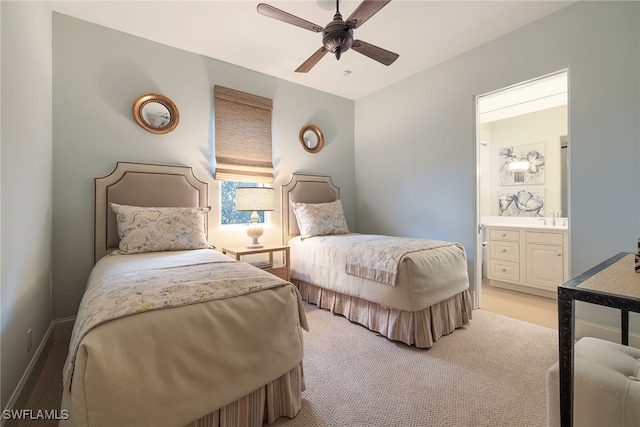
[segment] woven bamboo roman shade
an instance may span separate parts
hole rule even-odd
[[[272,129],[271,124],[272,100],[258,96],[215,85],[214,90],[215,132],[215,146],[216,168],[214,178],[218,180],[270,183],[274,182],[272,156]]]

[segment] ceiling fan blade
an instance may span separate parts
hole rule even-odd
[[[360,4],[349,17],[346,21],[348,25],[352,28],[358,28],[387,4],[392,0],[363,0]]]
[[[399,56],[398,54],[392,52],[368,43],[360,40],[354,40],[351,49],[356,51],[387,66],[392,64]]]
[[[256,10],[262,15],[288,23],[302,28],[308,30],[318,33],[324,31],[323,27],[308,21],[264,3],[259,3]]]
[[[328,51],[323,45],[315,52],[302,64],[294,72],[306,73],[322,59]]]

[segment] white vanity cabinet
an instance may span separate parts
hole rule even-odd
[[[520,282],[520,231],[511,229],[489,229],[489,238],[488,242],[489,254],[489,264],[488,277],[491,279],[495,279],[518,283]]]
[[[486,225],[485,230],[488,247],[487,275],[492,286],[530,293],[551,298],[557,298],[557,286],[568,279],[568,234],[566,229],[559,228],[529,227],[509,224],[505,226],[499,225]]]

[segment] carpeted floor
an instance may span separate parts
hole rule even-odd
[[[45,410],[50,411],[55,410],[59,411],[62,395],[62,371],[68,353],[69,343],[69,339],[57,339],[53,344],[48,354],[47,354],[42,373],[39,377],[32,392],[28,397],[23,408],[13,408],[16,409],[31,409],[35,415],[38,410]],[[31,419],[29,420],[11,420],[6,423],[4,427],[54,427],[58,425],[58,421],[54,420],[38,419]]]
[[[439,340],[432,349],[422,350],[393,342],[345,319],[305,303],[310,332],[305,334],[305,350],[304,369],[307,389],[303,394],[303,407],[295,419],[280,418],[274,425],[287,427],[346,426],[430,426],[488,426],[541,427],[546,425],[545,373],[557,359],[557,331],[480,310],[474,311],[472,323]],[[69,342],[56,342],[48,357],[46,368],[29,400],[30,408],[57,408],[60,400],[61,372]],[[30,424],[22,422],[19,427],[43,427],[56,424],[37,421]]]
[[[305,355],[304,364],[307,389],[303,394],[303,408],[296,419],[278,421],[275,425],[291,427],[304,426],[489,426],[540,427],[546,425],[545,373],[557,359],[557,331],[480,310],[474,311],[472,323],[439,340],[431,349],[423,350],[392,342],[329,312],[308,305],[307,314],[311,331],[305,335]]]

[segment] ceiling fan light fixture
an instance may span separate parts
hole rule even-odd
[[[263,3],[258,4],[257,9],[258,13],[310,31],[323,33],[322,46],[317,50],[298,67],[294,72],[305,73],[310,71],[327,52],[332,52],[339,61],[342,54],[350,49],[387,66],[392,64],[400,55],[363,41],[354,39],[353,30],[359,27],[392,0],[363,0],[351,14],[345,23],[339,11],[339,0],[336,0],[336,12],[333,20],[325,28],[267,4]]]
[[[327,25],[323,33],[323,45],[329,52],[334,53],[337,59],[340,59],[341,54],[345,52],[351,48],[353,41],[353,30],[343,21],[340,13],[336,13],[332,22]]]
[[[342,53],[350,49],[351,45],[348,40],[342,39],[333,39],[328,42],[324,44],[325,48],[329,51],[335,54],[337,60],[339,60]]]

